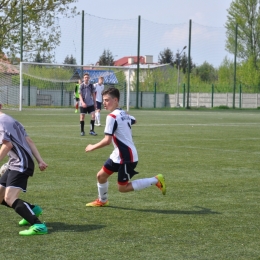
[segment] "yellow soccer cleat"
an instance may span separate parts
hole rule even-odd
[[[158,182],[156,184],[157,187],[161,190],[163,195],[167,194],[166,193],[166,188],[164,176],[161,174],[157,174],[159,175],[155,176],[158,180]]]
[[[86,204],[87,207],[100,207],[109,206],[109,204],[108,199],[106,202],[102,202],[98,199],[97,199],[94,201]]]

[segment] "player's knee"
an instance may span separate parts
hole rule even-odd
[[[127,187],[127,185],[118,185],[118,188],[119,192],[123,193],[128,192]]]
[[[101,173],[103,172],[99,172],[97,175],[97,181],[100,183],[105,183],[107,181],[108,177],[108,175],[106,174]]]
[[[12,197],[7,195],[5,195],[4,198],[5,202],[11,207],[14,201]]]

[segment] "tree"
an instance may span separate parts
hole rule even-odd
[[[226,33],[227,37],[226,42],[226,49],[231,53],[235,53],[235,38],[236,24],[238,25],[237,46],[237,57],[245,61],[253,58],[255,66],[257,66],[257,61],[260,57],[260,5],[259,0],[236,0],[231,3],[228,13],[227,21],[225,25],[226,29],[227,29]]]
[[[108,50],[105,49],[102,54],[99,58],[99,62],[98,60],[99,65],[104,66],[114,66],[114,60],[112,52],[108,49]]]
[[[39,53],[38,51],[33,61],[39,63],[51,63],[50,57],[45,55],[44,53],[41,57],[40,51]]]
[[[200,80],[203,82],[211,83],[215,82],[218,78],[216,69],[212,65],[205,61],[202,65],[196,67],[193,71],[194,74],[195,72],[195,75],[199,76]]]
[[[45,53],[46,57],[52,58],[52,52],[60,42],[60,38],[61,34],[59,25],[56,24],[57,13],[61,17],[69,17],[77,14],[76,11],[76,7],[69,8],[70,3],[78,2],[75,0],[48,0],[44,1],[40,0],[22,0],[20,1],[16,0],[12,1],[0,0],[0,52],[6,52],[10,57],[10,54],[15,55],[21,52],[20,51],[21,3],[23,6],[23,45],[24,55],[27,60],[33,60],[36,52]]]
[[[163,64],[169,64],[169,62],[172,66],[174,64],[173,53],[169,48],[167,48],[165,49],[159,53],[158,59],[158,63]]]
[[[67,55],[63,63],[64,64],[77,64],[76,59],[77,58],[74,58],[71,54],[70,58],[69,55]]]

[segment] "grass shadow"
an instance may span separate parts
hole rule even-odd
[[[222,214],[220,213],[207,208],[196,206],[193,207],[198,209],[196,210],[169,210],[151,209],[139,209],[129,208],[114,206],[110,206],[110,208],[120,209],[125,210],[130,210],[144,212],[148,212],[162,214],[175,214],[192,215],[200,215],[217,214]]]
[[[89,225],[91,224],[85,225],[78,225],[68,224],[60,222],[49,222],[47,223],[48,233],[61,232],[87,232],[100,229],[105,227],[105,225]]]

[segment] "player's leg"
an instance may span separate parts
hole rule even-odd
[[[8,206],[12,207],[15,211],[19,215],[30,224],[32,225],[29,230],[19,232],[20,235],[24,235],[47,234],[47,228],[38,218],[32,209],[36,207],[23,200],[19,199],[20,192],[22,191],[26,192],[27,183],[29,175],[15,171],[10,171],[7,179],[4,200]]]
[[[80,122],[81,136],[84,136],[85,134],[84,127],[85,121],[84,121],[85,119],[86,109],[82,107],[80,107]]]
[[[79,112],[78,111],[79,105],[79,98],[75,98],[75,113]]]
[[[96,136],[97,135],[94,130],[95,118],[95,110],[94,106],[90,106],[89,108],[88,106],[88,113],[89,113],[91,117],[90,124],[90,130],[89,134],[92,135]]]
[[[148,178],[138,179],[131,182],[128,181],[138,172],[134,170],[137,164],[138,163],[128,163],[130,164],[125,164],[121,165],[121,166],[118,173],[118,188],[120,192],[125,192],[136,191],[144,189],[149,187],[153,185],[156,185],[162,192],[164,196],[166,194],[166,190],[165,181],[163,175],[160,174],[154,177]]]
[[[95,112],[96,125],[99,126],[101,126],[100,116],[101,106],[101,102],[97,102],[99,101],[95,102],[97,103],[97,108]]]
[[[107,206],[109,205],[108,198],[108,185],[109,187],[108,179],[113,173],[118,171],[118,164],[114,164],[111,159],[109,159],[105,162],[104,166],[101,169],[97,174],[97,179],[98,195],[98,199],[90,203],[86,204],[86,206],[98,207],[103,206]]]

